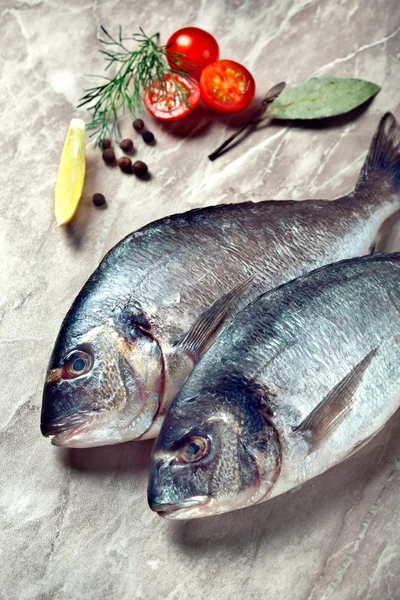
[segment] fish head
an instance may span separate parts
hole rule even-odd
[[[263,413],[258,402],[252,402],[246,393],[232,387],[232,394],[208,393],[185,398],[180,394],[174,401],[167,414],[153,451],[148,488],[148,499],[150,507],[161,516],[171,519],[185,519],[209,516],[242,508],[259,502],[268,496],[279,476],[281,463],[281,451],[278,432],[272,423]]]
[[[41,431],[44,436],[52,437],[52,445],[67,447],[85,447],[111,444],[139,438],[152,424],[159,407],[163,386],[163,361],[161,349],[157,341],[152,335],[145,321],[139,319],[133,320],[122,313],[116,318],[97,323],[91,318],[89,327],[85,328],[81,322],[77,328],[73,312],[65,319],[52,354],[44,386],[41,420]]]

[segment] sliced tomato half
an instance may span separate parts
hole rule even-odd
[[[249,71],[243,66],[235,61],[227,60],[219,60],[203,68],[200,80],[200,85],[201,97],[210,109],[219,113],[232,113],[240,111],[247,107],[253,99],[255,92],[255,82],[253,77]]]
[[[193,79],[186,78],[179,75],[173,75],[167,74],[161,81],[157,81],[150,89],[146,90],[143,96],[144,105],[150,114],[159,120],[164,121],[175,121],[184,117],[191,113],[198,104],[200,97],[200,91],[198,82]]]

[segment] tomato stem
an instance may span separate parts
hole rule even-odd
[[[267,110],[270,104],[278,97],[285,87],[286,83],[282,82],[272,87],[267,93],[257,111],[247,120],[244,123],[236,132],[227,139],[214,151],[207,157],[212,161],[213,161],[223,154],[236,138],[246,129],[268,115]]]

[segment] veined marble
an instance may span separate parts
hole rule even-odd
[[[400,3],[396,0],[255,0],[133,1],[123,0],[0,0],[0,117],[1,137],[0,270],[1,274],[0,319],[0,599],[8,600],[134,600],[189,600],[234,598],[287,600],[398,600],[400,596],[400,415],[396,415],[376,439],[351,459],[297,490],[257,507],[200,521],[170,523],[157,517],[146,505],[147,470],[151,442],[84,450],[58,450],[39,434],[42,383],[49,355],[62,319],[71,302],[107,250],[128,233],[161,216],[217,203],[268,199],[332,198],[352,190],[379,117],[389,109],[400,119]],[[127,117],[123,122],[123,135],[137,140],[137,157],[148,163],[153,178],[143,182],[104,166],[97,152],[89,149],[87,178],[81,207],[69,230],[57,229],[52,215],[53,189],[62,144],[70,118],[87,114],[75,108],[84,88],[92,82],[84,74],[101,72],[103,64],[96,39],[101,23],[114,33],[121,23],[126,34],[134,33],[140,25],[149,33],[160,31],[164,42],[174,30],[190,24],[212,31],[220,44],[221,56],[243,62],[255,75],[258,99],[277,82],[298,83],[310,77],[326,75],[365,78],[383,85],[381,92],[367,108],[321,126],[265,125],[246,138],[241,144],[212,164],[207,157],[244,117],[221,118],[204,111],[169,128],[144,117],[157,139],[157,146],[147,148],[134,133]],[[93,192],[104,192],[109,204],[106,210],[95,209],[90,202]],[[400,250],[400,229],[397,225],[387,247]]]

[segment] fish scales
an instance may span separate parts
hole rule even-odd
[[[170,403],[204,353],[244,307],[261,293],[324,264],[368,253],[373,245],[381,224],[400,207],[399,149],[400,128],[389,112],[381,120],[354,192],[334,201],[270,201],[204,208],[159,220],[126,237],[108,253],[80,292],[64,320],[53,350],[44,388],[41,421],[42,434],[51,437],[54,445],[80,447],[101,445],[156,436]],[[116,352],[120,358],[118,365],[120,376],[112,379],[120,388],[106,394],[107,363],[111,363]],[[125,402],[115,402],[115,398],[125,398]]]
[[[400,406],[400,294],[400,254],[360,258],[327,266],[264,294],[244,309],[202,358],[169,408],[154,449],[149,482],[149,500],[151,507],[162,515],[171,518],[189,518],[206,516],[240,508],[272,498],[312,478],[345,459],[377,433]],[[239,448],[234,467],[242,473],[240,486],[222,475],[234,466],[226,463],[231,455],[231,446]],[[217,486],[213,477],[216,470],[220,473]]]

